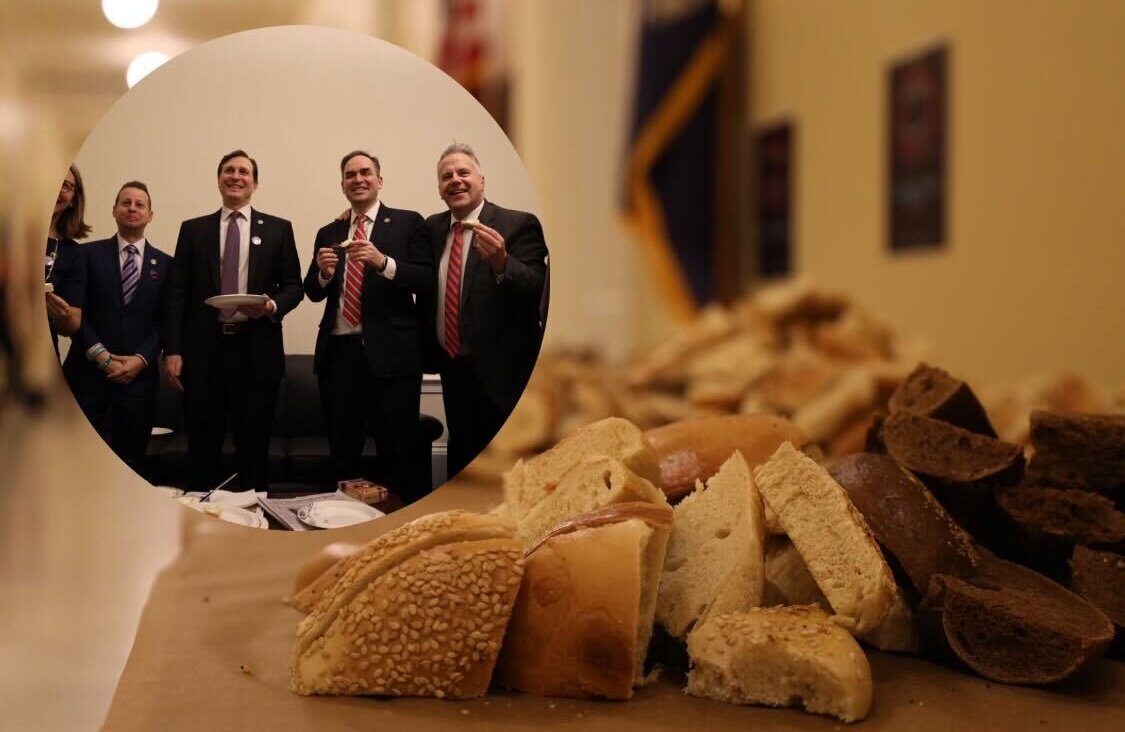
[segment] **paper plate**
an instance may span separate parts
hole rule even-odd
[[[302,506],[297,513],[298,519],[309,526],[326,529],[341,528],[360,523],[384,516],[384,513],[372,507],[357,501],[347,500],[325,500]]]
[[[213,504],[219,504],[225,507],[249,508],[253,506],[257,505],[259,497],[264,497],[267,495],[264,491],[259,493],[252,490],[238,491],[229,491],[217,489],[210,494],[209,502]]]
[[[204,303],[213,307],[226,309],[231,308],[235,308],[241,305],[258,305],[266,302],[269,298],[264,295],[238,294],[229,294],[225,295],[218,295],[207,298]]]

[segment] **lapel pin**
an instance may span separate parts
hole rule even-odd
[[[251,243],[254,245],[260,245],[262,241],[260,237],[256,236],[255,236],[251,238]]]
[[[150,259],[150,264],[154,266],[157,264],[157,260],[154,258],[152,259]]]
[[[150,279],[154,280],[158,278],[158,273],[154,270],[150,270],[150,275],[149,273]]]
[[[391,220],[390,217],[385,217],[383,220],[384,223],[390,223]]]
[[[256,222],[259,225],[261,225],[265,222],[261,219],[257,219]]]

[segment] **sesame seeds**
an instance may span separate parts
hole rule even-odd
[[[390,548],[369,546],[335,587],[328,591],[316,611],[302,623],[295,656],[293,688],[302,693],[359,694],[469,698],[485,693],[522,575],[522,549],[504,523],[499,537],[440,544],[415,552],[388,572],[367,579],[364,589],[340,586],[363,581],[365,569],[377,568],[378,559]],[[401,546],[405,536],[415,539],[450,524],[464,511],[426,517],[380,538],[402,533],[392,544]],[[426,533],[414,525],[430,519]],[[322,629],[315,639],[302,637]]]

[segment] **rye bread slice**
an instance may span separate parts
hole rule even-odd
[[[1100,610],[1055,582],[1029,569],[982,552],[982,565],[977,575],[966,580],[947,575],[934,575],[920,609],[931,620],[923,626],[940,631],[947,646],[961,661],[985,678],[1005,683],[1026,684],[1048,684],[1066,679],[1102,653],[1113,639],[1114,626]]]
[[[887,452],[905,467],[918,474],[952,484],[965,484],[986,482],[990,484],[1009,485],[1018,482],[1024,467],[1023,453],[1020,446],[975,433],[944,421],[907,412],[894,412],[881,424],[880,437]]]
[[[891,396],[889,406],[891,412],[903,411],[944,421],[976,433],[995,438],[997,434],[990,421],[985,410],[967,383],[936,367],[921,362]]]
[[[1118,630],[1125,629],[1125,555],[1116,552],[1096,550],[1083,546],[1076,546],[1070,561],[1071,575],[1071,586],[1074,591],[1102,611],[1117,626]]]
[[[847,492],[852,502],[864,517],[879,543],[897,562],[919,593],[925,593],[933,574],[944,574],[959,577],[971,576],[976,572],[979,560],[971,538],[942,507],[922,482],[902,467],[890,456],[871,453],[858,453],[841,459],[831,466],[829,473]]]
[[[1035,410],[1030,416],[1030,438],[1034,451],[1028,470],[1028,480],[1037,484],[1096,491],[1119,499],[1125,491],[1125,414],[1084,414]]]

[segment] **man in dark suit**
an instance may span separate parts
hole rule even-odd
[[[184,391],[192,487],[199,490],[214,486],[220,478],[220,456],[229,416],[234,441],[239,482],[244,489],[265,490],[268,486],[268,444],[279,387],[285,368],[281,320],[303,299],[299,261],[291,222],[251,209],[250,200],[258,185],[258,164],[240,149],[222,157],[217,173],[223,208],[211,214],[182,222],[174,258],[168,317],[162,327],[166,375],[174,388]],[[207,298],[219,295],[264,295],[260,301],[220,309],[204,303]]]
[[[314,361],[336,474],[339,479],[362,477],[361,455],[367,433],[374,436],[382,475],[378,479],[407,503],[429,492],[429,464],[421,465],[418,446],[422,359],[423,317],[412,296],[425,297],[433,290],[433,266],[428,235],[420,213],[390,208],[378,200],[383,184],[379,159],[365,151],[352,151],[341,160],[341,188],[350,205],[350,214],[319,229],[315,240],[314,257],[303,283],[310,301],[327,300],[316,343]]]
[[[167,303],[172,258],[145,240],[145,231],[153,216],[150,194],[144,182],[129,181],[119,189],[112,211],[118,230],[114,237],[80,247],[85,271],[81,323],[63,365],[64,375],[85,415],[121,459],[135,471],[143,474],[145,453],[153,422],[156,394],[159,384],[157,365],[160,352],[159,323]]]
[[[427,304],[428,367],[441,375],[449,439],[449,476],[458,473],[488,444],[516,404],[530,376],[541,346],[548,251],[540,223],[534,214],[502,208],[484,199],[485,178],[472,147],[457,142],[443,151],[437,166],[439,194],[449,209],[426,219],[438,268],[436,298]]]

